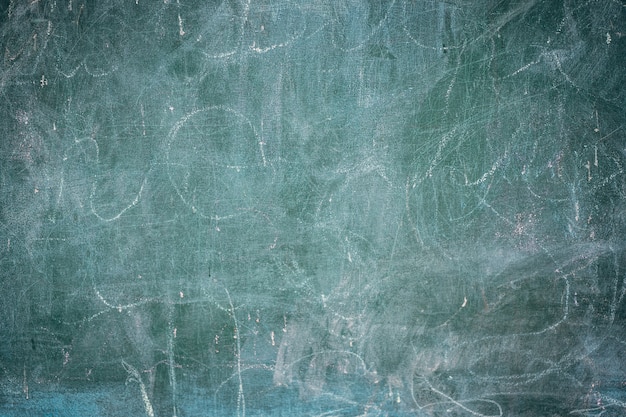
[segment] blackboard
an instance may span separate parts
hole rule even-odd
[[[184,416],[199,415],[302,416],[617,416],[626,414],[626,172],[626,8],[618,0],[543,2],[367,0],[163,0],[14,0],[0,4],[0,415]]]

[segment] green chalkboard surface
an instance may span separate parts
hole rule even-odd
[[[285,0],[13,0],[0,6],[0,416],[68,416],[624,416],[626,406],[626,6],[618,0],[581,1]]]

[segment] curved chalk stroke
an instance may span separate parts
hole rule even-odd
[[[485,0],[296,0],[36,1],[0,1],[0,314],[0,415],[43,415],[53,410],[67,416],[299,415],[314,416],[498,416],[557,415],[618,417],[625,414],[626,269],[626,120],[626,9],[620,1],[501,2]]]
[[[218,106],[193,111],[182,118],[172,129],[168,137],[166,156],[168,175],[179,197],[191,211],[205,217],[213,217],[227,216],[229,210],[249,207],[252,202],[253,194],[257,192],[254,188],[237,188],[236,177],[258,173],[263,166],[262,144],[250,122],[242,115],[231,109]]]

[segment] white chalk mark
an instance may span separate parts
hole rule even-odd
[[[147,416],[154,417],[154,411],[148,395],[146,387],[139,373],[136,368],[126,362],[127,361],[122,360],[122,365],[129,375],[127,378],[127,382],[137,382],[139,386],[141,394],[142,399]]]
[[[90,203],[91,211],[98,219],[102,221],[109,222],[117,220],[127,211],[138,204],[141,199],[142,192],[147,181],[147,178],[144,178],[139,191],[131,203],[117,214],[115,216],[107,218],[101,216],[96,210],[94,206],[93,201],[96,191],[97,187],[95,181],[92,188],[92,192],[90,196]]]
[[[237,363],[238,390],[237,401],[237,410],[238,416],[245,417],[246,412],[245,399],[243,387],[241,356],[241,344],[239,334],[239,328],[234,306],[228,289],[224,287],[225,292],[226,292],[229,304],[229,311],[233,320],[234,326],[234,338],[236,341],[236,352],[235,352]]]

